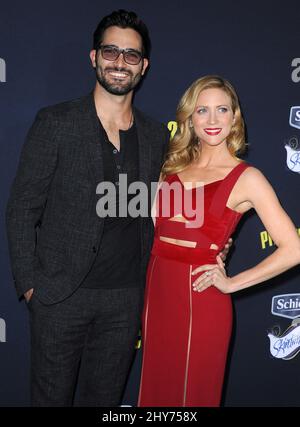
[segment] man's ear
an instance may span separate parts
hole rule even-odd
[[[93,68],[96,68],[96,50],[94,49],[92,50],[91,50],[89,55],[90,57]]]
[[[140,74],[144,75],[147,68],[148,68],[149,62],[147,58],[143,58],[143,64],[142,73]]]

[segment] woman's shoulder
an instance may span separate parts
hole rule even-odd
[[[245,169],[241,175],[240,179],[241,183],[246,185],[247,186],[255,186],[259,185],[263,183],[267,183],[268,181],[267,179],[261,170],[249,163],[243,161],[242,163],[246,166]]]
[[[245,165],[245,170],[243,174],[245,177],[252,178],[260,177],[264,177],[263,173],[256,167],[250,163],[246,162],[247,161],[243,161],[239,163],[241,163]]]

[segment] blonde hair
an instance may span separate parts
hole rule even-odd
[[[166,155],[166,159],[162,168],[162,175],[164,176],[182,171],[191,163],[199,158],[200,152],[198,145],[198,140],[193,128],[190,125],[191,117],[194,112],[199,94],[205,89],[218,88],[223,90],[231,98],[231,105],[235,120],[230,133],[227,138],[227,146],[231,155],[235,158],[238,153],[244,152],[246,147],[245,136],[245,129],[238,98],[235,90],[229,81],[219,76],[209,75],[198,79],[188,88],[182,97],[178,105],[176,113],[176,119],[178,126],[177,132],[169,144],[168,151]]]

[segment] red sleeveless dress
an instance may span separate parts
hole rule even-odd
[[[224,294],[213,286],[200,293],[192,290],[192,284],[198,276],[191,276],[192,270],[202,264],[216,264],[216,257],[234,231],[242,215],[226,206],[230,194],[239,176],[249,165],[243,162],[238,165],[223,179],[204,185],[204,218],[202,226],[195,228],[188,228],[184,222],[168,220],[180,212],[180,208],[174,209],[175,200],[170,197],[171,208],[168,217],[158,214],[155,227],[155,237],[148,269],[142,332],[143,359],[138,406],[219,406],[220,402],[226,361],[232,326],[232,307],[230,294]],[[196,248],[190,248],[161,241],[160,236],[196,242]],[[190,194],[193,199],[198,188],[186,191],[177,174],[166,177],[167,183],[178,182],[182,187],[183,194]],[[209,249],[212,244],[218,245],[218,249]]]

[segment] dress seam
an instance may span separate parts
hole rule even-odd
[[[192,293],[191,286],[191,275],[192,267],[190,264],[189,275],[189,299],[190,309],[189,330],[189,335],[188,342],[187,355],[186,362],[185,377],[184,386],[183,403],[183,407],[187,406],[186,405],[187,384],[188,382],[189,360],[190,358],[191,335],[192,331],[192,298],[191,291]]]
[[[148,317],[149,299],[150,291],[149,289],[149,294],[147,298],[146,312],[145,315],[145,329],[144,327],[145,334],[144,339],[142,336],[142,344],[143,352],[145,353],[146,342],[147,332]],[[141,394],[143,383],[144,360],[144,356],[143,359],[141,373],[141,382],[138,400],[138,407],[140,404]],[[155,256],[152,266],[151,271],[149,278],[149,283],[153,282],[152,281],[152,277],[154,268],[157,258],[157,256]]]

